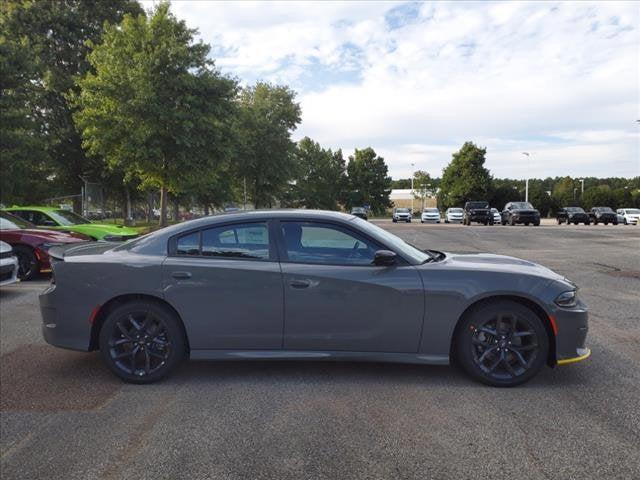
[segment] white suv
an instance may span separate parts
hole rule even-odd
[[[634,208],[624,208],[622,209],[618,209],[616,213],[621,217],[624,224],[627,225],[629,224],[636,225],[640,222],[640,209]]]
[[[422,213],[421,216],[421,223],[429,222],[440,223],[440,214],[438,209],[436,208],[425,208]]]
[[[6,285],[17,282],[18,265],[18,261],[10,245],[4,242],[0,241],[0,286]]]
[[[392,216],[392,220],[394,223],[400,221],[402,221],[410,223],[411,221],[411,212],[409,208],[394,208]]]

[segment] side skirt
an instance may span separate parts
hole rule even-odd
[[[190,355],[191,360],[269,360],[344,361],[385,362],[415,364],[449,365],[449,355],[433,355],[377,352],[322,351],[269,350],[265,351],[251,350],[191,350]]]

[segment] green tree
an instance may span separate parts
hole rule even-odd
[[[5,35],[5,24],[8,17],[4,11],[9,5],[0,6],[3,14],[0,18],[0,70],[0,170],[0,201],[6,204],[34,201],[47,195],[47,178],[51,173],[47,160],[46,144],[43,132],[44,126],[39,116],[37,106],[32,102],[40,87],[31,81],[35,77],[36,67],[32,48],[27,38],[15,38]]]
[[[299,141],[294,155],[297,166],[297,175],[295,187],[295,194],[298,204],[307,208],[316,209],[337,210],[339,200],[344,197],[344,190],[346,186],[346,173],[345,162],[341,150],[333,152],[329,149],[324,149],[310,138],[306,137]]]
[[[424,208],[426,198],[430,195],[433,190],[433,183],[431,178],[428,172],[421,170],[417,170],[419,171],[414,172],[413,184],[414,188],[414,198],[415,198],[421,201],[421,207]]]
[[[30,75],[31,97],[26,104],[28,109],[41,117],[42,139],[45,143],[45,151],[55,170],[55,184],[59,194],[79,193],[81,184],[80,175],[96,173],[102,166],[98,158],[87,158],[81,144],[81,137],[72,117],[74,110],[72,99],[78,91],[75,81],[77,76],[85,74],[91,68],[86,58],[91,49],[91,42],[100,42],[105,23],[119,23],[126,13],[142,14],[143,10],[136,0],[112,0],[101,2],[84,0],[29,1],[21,0],[4,0],[2,7],[2,32],[8,38],[16,39],[29,45],[21,54],[32,60],[34,68],[27,70]],[[40,169],[42,160],[42,149],[37,148],[32,164],[36,172]],[[32,153],[33,142],[26,141],[19,146],[26,152]],[[26,115],[23,120],[30,121]]]
[[[556,202],[546,189],[542,181],[537,179],[529,182],[529,201],[540,213],[542,217],[546,217],[551,213],[555,213],[557,209]]]
[[[237,163],[240,182],[246,182],[248,195],[255,208],[271,207],[275,200],[283,196],[288,187],[288,182],[293,179],[295,167],[294,152],[295,144],[291,139],[291,134],[299,124],[301,112],[299,104],[295,102],[295,93],[286,86],[275,86],[267,83],[259,82],[254,86],[242,89],[239,99],[239,111],[236,129],[239,147]]]
[[[552,195],[556,203],[561,206],[566,206],[579,205],[581,202],[581,197],[580,182],[577,181],[568,176],[562,178],[558,181],[555,184],[552,191]]]
[[[466,201],[483,200],[490,198],[492,186],[492,178],[489,172],[484,166],[485,161],[486,149],[477,147],[473,142],[466,142],[459,151],[452,155],[452,160],[444,170],[440,184],[439,203],[443,208],[462,206]]]
[[[161,3],[150,17],[126,15],[121,25],[106,27],[102,44],[95,46],[88,59],[95,72],[90,72],[79,82],[82,89],[78,101],[81,109],[75,117],[83,133],[84,144],[90,153],[104,156],[111,167],[124,169],[127,177],[139,177],[143,187],[152,186],[160,189],[160,225],[166,225],[167,191],[179,193],[187,186],[219,167],[228,156],[231,124],[234,115],[235,81],[221,75],[207,58],[209,47],[201,42],[194,42],[194,31],[170,14],[168,3]]]
[[[615,208],[615,199],[611,189],[608,185],[600,185],[587,188],[584,193],[583,198],[583,207],[587,210],[597,206],[607,206]]]
[[[391,179],[388,175],[388,168],[383,158],[377,155],[373,148],[369,147],[361,150],[356,149],[354,155],[350,156],[347,168],[348,180],[348,192],[346,200],[347,207],[369,205],[372,211],[377,214],[383,213],[391,204],[389,197],[391,189]]]

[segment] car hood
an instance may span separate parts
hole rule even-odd
[[[446,254],[446,259],[444,260],[449,268],[456,269],[505,273],[517,273],[524,274],[546,278],[550,280],[563,281],[568,283],[572,283],[561,275],[544,266],[525,260],[514,257],[486,253],[482,254]]]

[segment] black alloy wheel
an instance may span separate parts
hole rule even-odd
[[[185,357],[186,341],[180,322],[171,311],[154,302],[141,300],[124,304],[109,313],[100,332],[100,350],[106,365],[122,380],[133,383],[151,383],[165,376]]]
[[[18,261],[18,278],[23,281],[29,280],[35,277],[39,271],[39,262],[33,250],[26,246],[18,245],[13,247],[15,253]]]
[[[456,340],[456,359],[467,373],[482,382],[493,386],[506,387],[516,386],[529,380],[536,375],[545,363],[548,353],[549,343],[546,331],[539,317],[532,311],[519,303],[508,300],[503,300],[492,303],[487,303],[468,314],[459,327]]]

